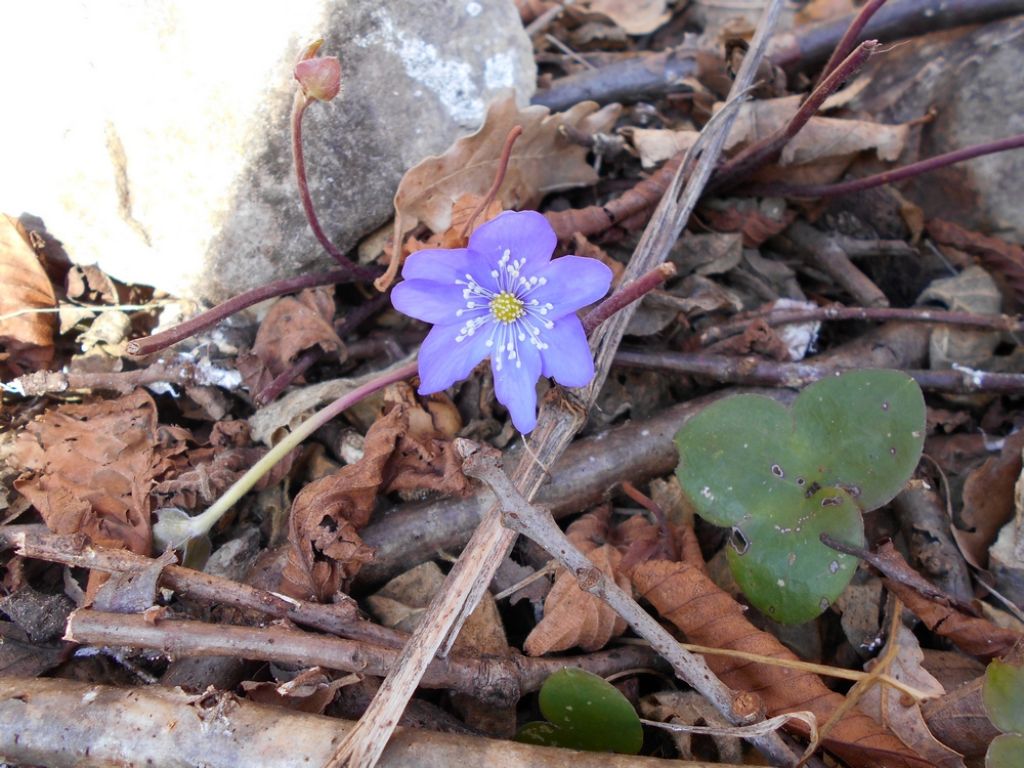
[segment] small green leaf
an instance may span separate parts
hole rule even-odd
[[[985,768],[1024,768],[1024,736],[1016,733],[1002,734],[993,739],[989,746],[985,758]]]
[[[614,686],[594,674],[576,668],[563,668],[547,678],[540,691],[539,700],[541,711],[548,722],[526,723],[515,738],[521,742],[574,749],[637,754],[643,743],[642,725],[632,705]]]
[[[864,544],[861,513],[888,502],[902,488],[918,463],[924,440],[924,400],[915,381],[899,371],[852,371],[814,383],[799,394],[791,409],[760,395],[739,395],[716,402],[687,422],[675,436],[681,460],[677,472],[683,490],[705,520],[734,530],[728,558],[736,579],[754,605],[780,622],[795,623],[814,618],[839,596],[856,570],[856,559],[836,552],[819,542],[822,532],[856,547]]]
[[[990,719],[997,728],[1005,733],[1024,733],[1024,667],[1015,665],[994,659],[987,667],[983,689],[983,700]]]

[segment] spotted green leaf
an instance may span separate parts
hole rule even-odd
[[[761,395],[738,395],[714,403],[686,423],[675,436],[681,460],[677,472],[683,490],[706,520],[734,530],[728,558],[737,581],[753,604],[778,621],[795,624],[815,617],[840,595],[854,573],[857,560],[820,544],[822,532],[851,545],[863,545],[862,513],[886,503],[899,492],[917,465],[923,445],[925,411],[921,391],[912,378],[894,370],[851,371],[805,387],[790,408]]]
[[[614,686],[598,676],[580,669],[564,668],[549,676],[540,690],[539,701],[541,711],[548,722],[533,722],[525,724],[516,737],[518,741],[541,745],[583,750],[636,754],[643,745],[642,725],[632,705]]]

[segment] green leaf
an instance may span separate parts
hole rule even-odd
[[[1024,667],[997,660],[991,661],[986,670],[983,693],[985,707],[991,721],[997,728],[1005,733],[1024,733]]]
[[[549,721],[526,723],[515,738],[521,742],[574,749],[637,754],[643,743],[642,725],[632,705],[614,686],[594,674],[576,668],[564,668],[548,677],[540,690],[539,701],[542,714]]]
[[[1012,734],[1003,734],[996,737],[990,744],[985,757],[985,768],[1024,768],[1024,736],[1014,733]]]
[[[738,395],[714,403],[685,424],[675,436],[681,460],[677,472],[682,488],[703,518],[734,531],[728,558],[737,581],[753,604],[779,622],[796,623],[816,617],[842,592],[855,571],[857,560],[820,544],[821,532],[854,546],[864,545],[861,513],[888,502],[899,492],[917,465],[924,442],[924,401],[917,383],[899,371],[852,371],[814,383],[799,394],[791,409],[760,395]]]

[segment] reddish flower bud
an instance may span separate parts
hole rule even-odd
[[[299,83],[305,95],[310,98],[322,101],[329,101],[339,94],[341,86],[341,68],[339,58],[331,56],[312,58],[319,46],[319,41],[309,47],[301,60],[295,65],[294,76]]]

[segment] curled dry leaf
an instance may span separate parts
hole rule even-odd
[[[588,0],[584,6],[591,11],[607,17],[629,35],[643,35],[654,31],[668,21],[671,15],[666,9],[666,0]]]
[[[15,445],[12,462],[29,473],[17,479],[15,486],[37,509],[52,532],[63,534],[84,533],[97,545],[115,548],[126,548],[138,554],[149,554],[151,546],[149,490],[153,480],[166,466],[165,455],[178,450],[176,446],[158,446],[157,408],[153,400],[143,389],[121,398],[79,405],[66,405],[48,411],[27,426]],[[100,583],[90,579],[90,596]]]
[[[290,368],[302,352],[317,347],[327,355],[336,357],[345,349],[333,326],[335,310],[332,288],[320,287],[305,290],[297,295],[280,298],[273,304],[260,325],[251,351],[257,360],[247,359],[241,367],[244,372],[247,386],[251,392],[258,392],[276,377]]]
[[[363,543],[357,532],[369,521],[378,493],[402,490],[429,490],[460,495],[468,490],[468,482],[461,472],[461,460],[455,453],[450,442],[425,428],[425,421],[417,416],[418,430],[414,435],[410,423],[413,409],[399,403],[373,424],[366,434],[362,459],[305,486],[293,501],[289,526],[289,557],[282,576],[282,591],[292,596],[307,599],[330,600],[344,581],[351,579],[372,556],[372,550]]]
[[[577,646],[587,651],[598,650],[625,630],[626,624],[604,601],[580,588],[574,574],[560,567],[556,572],[556,579],[544,602],[544,617],[533,629],[524,643],[524,649],[529,655],[536,656]],[[607,576],[614,579],[622,589],[630,591],[629,571],[635,564],[656,557],[668,557],[661,530],[641,516],[632,517],[613,529],[609,524],[610,510],[604,506],[572,522],[566,531],[567,537]]]
[[[1007,241],[968,230],[950,222],[939,219],[932,219],[926,223],[926,230],[929,236],[940,244],[951,246],[975,256],[999,280],[1009,289],[1018,304],[1024,303],[1024,247]]]
[[[56,315],[49,313],[32,312],[31,310],[54,308],[56,299],[50,280],[31,247],[22,234],[16,220],[6,215],[0,215],[0,292],[0,372],[4,377],[21,375],[46,368],[53,359],[53,339]]]
[[[1018,643],[1024,641],[1024,634],[1013,630],[1000,627],[987,619],[969,615],[954,608],[923,596],[912,588],[887,578],[884,585],[902,600],[907,609],[914,613],[930,630],[950,640],[966,653],[985,659],[1001,656],[1008,652]]]
[[[797,660],[796,656],[769,633],[758,630],[745,617],[743,608],[696,568],[688,564],[653,561],[637,566],[632,577],[635,590],[656,608],[659,614],[679,628],[691,643],[748,652],[783,660]],[[718,655],[706,657],[707,663],[725,684],[736,690],[755,691],[762,697],[769,717],[796,710],[811,710],[819,723],[824,723],[843,702],[843,697],[827,688],[818,676],[809,672],[753,663],[748,661]],[[851,766],[866,768],[882,765],[906,768],[923,768],[931,764],[901,742],[892,732],[856,707],[838,721],[824,742],[824,746]],[[801,730],[803,724],[793,720],[788,727]]]
[[[484,124],[475,134],[458,139],[444,155],[427,158],[405,173],[394,198],[396,215],[400,217],[404,234],[421,222],[435,233],[445,232],[452,224],[454,203],[465,193],[484,195],[492,184],[506,137],[513,126],[520,125],[524,131],[513,147],[505,177],[496,198],[504,209],[532,207],[548,192],[592,184],[597,181],[597,174],[586,162],[587,148],[570,143],[558,130],[563,125],[590,133],[606,131],[614,122],[620,110],[619,105],[609,105],[599,110],[595,102],[581,102],[566,112],[553,114],[544,106],[531,106],[519,110],[513,93],[489,104]]]
[[[947,747],[935,738],[926,724],[919,702],[908,703],[900,692],[886,685],[875,685],[861,696],[859,706],[878,721],[886,724],[902,741],[939,768],[964,768],[963,756]],[[922,665],[924,655],[914,634],[900,623],[896,638],[890,637],[888,643],[898,643],[898,652],[886,671],[891,677],[929,695],[937,699],[945,693],[943,686]]]

